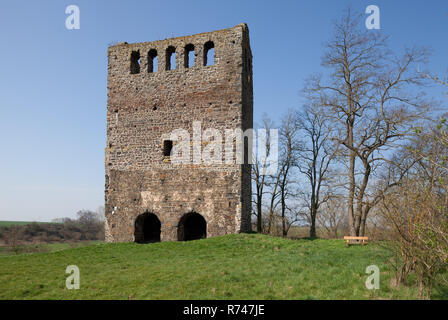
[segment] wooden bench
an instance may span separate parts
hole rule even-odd
[[[361,242],[363,246],[368,241],[368,237],[349,236],[344,236],[344,240],[346,240],[346,244],[348,248],[349,246],[351,241],[357,241],[351,243],[357,243]]]

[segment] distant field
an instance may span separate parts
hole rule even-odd
[[[0,227],[5,226],[20,225],[24,225],[32,223],[33,222],[27,221],[0,221]]]
[[[32,221],[0,221],[0,227],[16,225],[25,225],[33,223],[44,224],[57,223],[59,222],[50,222]]]
[[[151,244],[119,243],[98,243],[81,247],[50,252],[0,256],[0,299],[416,299],[418,291],[412,278],[407,286],[395,287],[391,285],[392,266],[386,263],[392,254],[378,244],[371,243],[365,247],[357,246],[345,247],[343,240],[292,240],[256,234],[239,234],[187,242],[166,242]],[[365,289],[366,267],[373,264],[377,265],[381,272],[381,289],[376,291]],[[78,291],[65,289],[66,271],[67,265],[76,265],[80,268],[81,287]],[[435,288],[433,299],[448,299],[446,288]]]

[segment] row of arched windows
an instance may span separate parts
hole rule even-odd
[[[195,46],[192,44],[187,44],[184,48],[184,68],[190,68],[194,66],[196,62]],[[214,64],[214,43],[211,41],[209,41],[204,44],[203,51],[203,66],[208,66]],[[165,70],[172,70],[176,69],[176,48],[170,45],[165,52]],[[158,72],[158,53],[156,49],[150,49],[147,56],[148,61],[147,66],[147,72],[149,73]],[[131,59],[130,70],[131,74],[136,74],[140,73],[141,60],[140,51],[132,51],[130,59]]]

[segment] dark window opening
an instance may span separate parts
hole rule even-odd
[[[185,58],[184,64],[185,68],[190,68],[194,66],[195,62],[195,55],[194,46],[193,44],[189,44],[185,47],[185,51],[184,60]]]
[[[204,44],[204,66],[207,66],[214,65],[214,43],[211,41],[209,41]]]
[[[139,51],[132,51],[131,56],[131,61],[130,70],[131,74],[136,74],[140,73],[140,55]]]
[[[248,164],[249,162],[249,153],[248,140],[249,138],[245,136],[244,137],[244,161],[243,159],[244,163],[242,164]]]
[[[173,141],[169,140],[165,140],[163,143],[163,154],[165,157],[169,157],[171,154],[171,153],[173,146]]]
[[[175,48],[171,46],[167,48],[166,53],[166,70],[172,70],[176,69],[176,55]]]
[[[158,59],[157,52],[155,49],[151,49],[148,54],[148,72],[150,73],[157,72],[158,70]]]
[[[156,215],[152,213],[147,212],[138,216],[135,221],[135,229],[134,234],[135,242],[139,243],[143,243],[160,242],[161,225],[160,221]]]
[[[206,222],[202,215],[194,212],[185,214],[180,220],[178,227],[178,241],[186,241],[193,240],[202,239],[206,238]]]

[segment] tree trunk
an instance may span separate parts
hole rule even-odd
[[[283,237],[285,237],[287,236],[286,221],[285,213],[286,209],[286,205],[283,193],[282,196],[282,231]]]
[[[355,228],[354,209],[354,204],[355,186],[356,188],[355,181],[355,153],[352,151],[350,151],[350,157],[349,178],[349,186],[348,207],[348,214],[350,234],[352,236],[357,236],[357,233]]]
[[[364,207],[364,211],[363,209],[360,225],[359,237],[360,236],[365,236],[366,226],[366,221],[369,210],[370,212],[371,206],[368,204],[367,203]]]
[[[257,201],[257,231],[258,233],[262,233],[262,202],[261,204],[262,199],[261,196],[258,196]]]
[[[316,238],[316,225],[315,221],[316,215],[312,213],[311,215],[311,219],[310,234],[310,238]]]
[[[316,236],[316,223],[315,223],[317,211],[317,207],[316,198],[314,192],[313,192],[311,196],[310,216],[310,238],[315,238]]]
[[[365,168],[363,179],[362,183],[360,187],[358,196],[356,197],[357,202],[355,220],[355,228],[357,236],[363,236],[365,231],[366,216],[368,212],[365,202],[364,203],[365,193],[367,187],[371,171],[371,168],[369,164],[366,159],[363,159],[364,168]]]

